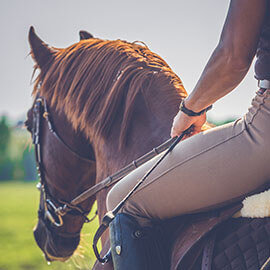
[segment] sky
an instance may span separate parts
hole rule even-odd
[[[116,0],[112,1],[104,0],[2,0],[0,12],[0,34],[1,38],[0,47],[0,115],[5,114],[14,119],[24,118],[27,110],[31,105],[32,101],[31,96],[32,87],[31,80],[34,63],[29,55],[28,32],[31,25],[35,27],[36,32],[48,45],[56,47],[66,47],[78,41],[80,30],[87,30],[96,37],[106,39],[123,39],[131,42],[137,40],[145,42],[151,50],[157,53],[166,60],[173,70],[181,78],[188,93],[192,91],[207,61],[218,42],[229,4],[229,0],[218,1],[214,0],[206,0],[202,1],[194,0],[138,0],[134,1],[126,0]],[[233,92],[214,104],[214,109],[208,114],[211,119],[218,121],[228,118],[241,116],[246,112],[257,88],[253,73],[253,66],[244,80]]]

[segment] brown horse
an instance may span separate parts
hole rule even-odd
[[[180,102],[187,94],[179,77],[174,73],[163,59],[144,46],[119,40],[113,41],[107,41],[95,38],[86,32],[81,32],[81,41],[65,49],[50,48],[35,33],[32,26],[29,33],[29,40],[31,48],[31,54],[39,71],[34,88],[34,106],[29,110],[26,125],[34,140],[38,140],[37,158],[40,166],[42,183],[39,214],[39,220],[34,232],[35,240],[49,261],[58,260],[63,261],[71,256],[79,243],[80,231],[95,200],[97,201],[99,219],[106,213],[105,200],[108,189],[103,190],[80,204],[79,208],[71,207],[69,212],[59,219],[59,216],[50,217],[46,216],[48,208],[53,208],[71,200],[87,189],[168,139],[172,120],[176,113]],[[210,218],[212,223],[203,230],[205,234],[226,218],[221,219],[219,214]],[[107,251],[109,247],[108,234],[104,234],[102,241],[103,251]],[[97,263],[93,269],[112,269],[111,264],[102,265]],[[43,111],[38,107],[37,101],[43,104]],[[199,229],[201,223],[196,221]],[[176,254],[177,259],[183,255]],[[175,261],[172,265],[179,264]],[[175,241],[176,247],[179,242]]]

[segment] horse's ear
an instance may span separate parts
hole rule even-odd
[[[53,50],[39,38],[36,34],[33,26],[31,26],[29,32],[28,39],[30,44],[31,50],[31,55],[34,60],[41,69],[49,62],[52,60],[53,56]]]
[[[86,31],[82,30],[79,32],[80,40],[90,39],[94,37],[93,35]]]

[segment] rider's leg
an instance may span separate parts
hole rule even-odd
[[[164,219],[187,213],[205,210],[241,197],[266,183],[270,177],[270,89],[261,94],[257,94],[253,100],[252,105],[247,114],[242,118],[233,123],[218,127],[194,136],[180,143],[176,147],[153,172],[146,181],[125,204],[121,211],[134,217],[143,226],[148,225],[152,219]],[[131,173],[114,186],[108,195],[107,200],[107,209],[111,211],[145,173],[158,159],[154,158]]]

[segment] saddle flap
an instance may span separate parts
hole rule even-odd
[[[198,257],[201,253],[204,244],[203,240],[207,234],[211,232],[216,226],[233,216],[233,214],[240,210],[242,206],[241,202],[236,204],[231,205],[218,211],[203,213],[190,216],[189,220],[182,229],[177,231],[175,240],[172,248],[171,261],[171,266],[170,270],[184,269],[186,270],[190,268],[194,263]],[[188,256],[191,250],[193,251],[191,257]]]

